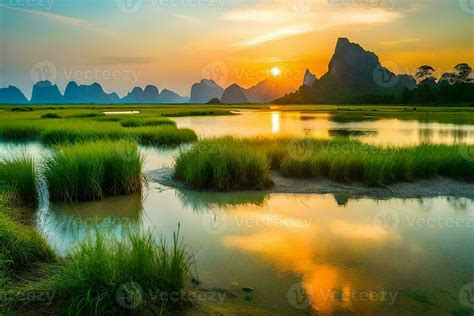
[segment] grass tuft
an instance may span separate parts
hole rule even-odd
[[[51,286],[58,297],[70,314],[123,314],[133,309],[136,314],[148,313],[159,314],[164,310],[171,307],[175,308],[182,303],[185,283],[190,273],[192,258],[180,239],[179,232],[173,235],[173,245],[169,248],[163,238],[159,243],[152,237],[151,233],[139,235],[130,235],[127,241],[121,242],[105,239],[100,233],[94,238],[85,242],[75,249],[67,259],[65,266],[51,282]]]
[[[229,138],[219,139],[203,141],[189,150],[180,153],[175,163],[175,174],[176,178],[183,181],[188,185],[194,188],[213,189],[226,191],[231,190],[258,189],[264,189],[271,185],[268,162],[263,154],[254,151],[246,146],[243,142]]]
[[[0,187],[10,203],[14,205],[32,206],[36,205],[38,197],[37,188],[37,177],[35,167],[34,159],[27,156],[17,156],[19,157],[8,158],[0,160]]]
[[[74,201],[97,200],[101,199],[105,196],[126,195],[142,190],[142,178],[141,171],[143,163],[143,158],[140,154],[136,143],[127,141],[116,142],[108,141],[93,142],[58,146],[54,148],[54,152],[46,161],[44,166],[51,199],[55,201]]]

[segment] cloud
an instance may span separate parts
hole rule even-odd
[[[191,16],[178,14],[171,14],[169,15],[175,18],[187,21],[193,22],[197,22],[200,20],[196,18]]]
[[[249,23],[274,24],[277,24],[287,22],[293,18],[292,14],[287,11],[282,10],[278,9],[246,9],[244,10],[238,10],[227,12],[223,15],[223,20],[228,22]]]
[[[259,35],[243,41],[237,44],[239,46],[248,46],[261,44],[267,42],[281,39],[293,36],[310,32],[314,30],[314,26],[308,24],[306,25],[298,25],[280,28],[270,32]]]
[[[225,12],[222,16],[222,20],[229,23],[242,24],[252,24],[252,29],[246,29],[246,39],[241,40],[236,46],[247,46],[256,45],[319,30],[340,26],[351,25],[369,25],[394,22],[404,17],[402,13],[391,10],[387,8],[364,8],[350,7],[346,8],[322,7],[302,15],[295,14],[285,6],[279,6],[257,5],[250,8],[241,9]]]
[[[67,16],[53,13],[39,10],[34,10],[17,7],[9,6],[5,4],[0,3],[0,8],[4,8],[10,10],[18,12],[32,15],[47,19],[51,21],[58,22],[64,24],[70,25],[76,27],[93,31],[108,32],[95,26],[89,22],[85,20],[77,18]]]

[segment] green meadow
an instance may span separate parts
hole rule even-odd
[[[147,145],[174,146],[198,140],[196,134],[190,130],[177,128],[175,122],[163,116],[156,117],[154,112],[148,112],[138,115],[104,115],[102,111],[83,109],[63,109],[57,108],[37,109],[17,112],[7,108],[0,109],[3,120],[0,123],[0,139],[7,141],[16,141],[39,140],[45,144],[55,144],[74,143],[87,141],[132,139]]]

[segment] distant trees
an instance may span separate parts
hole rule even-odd
[[[436,79],[433,74],[434,74],[435,70],[434,68],[428,65],[423,65],[418,68],[418,71],[415,76],[418,82],[421,83],[425,83],[429,81],[434,82],[436,81]]]
[[[470,102],[474,102],[474,82],[472,76],[472,68],[466,63],[462,63],[454,66],[454,72],[444,73],[437,83],[434,75],[435,69],[428,65],[421,66],[415,76],[418,80],[418,84],[416,88],[411,90],[407,88],[402,91],[400,98],[402,103],[437,103],[444,102],[449,103]]]
[[[466,63],[462,63],[455,66],[455,71],[451,73],[444,73],[441,77],[439,82],[446,81],[451,84],[460,83],[469,83],[473,82],[473,78],[470,77],[470,76],[472,72],[472,68]]]

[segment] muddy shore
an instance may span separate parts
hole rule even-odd
[[[365,197],[381,199],[398,198],[413,198],[436,197],[440,196],[459,197],[474,199],[474,183],[468,183],[446,178],[438,177],[426,180],[420,180],[413,182],[406,182],[389,185],[382,187],[369,187],[361,183],[356,182],[349,184],[344,184],[325,179],[302,179],[286,178],[282,176],[277,172],[271,172],[271,176],[274,184],[270,189],[258,191],[264,193],[316,194],[325,194],[346,195],[349,197],[358,198]],[[173,178],[174,171],[170,168],[149,171],[145,175],[148,182],[155,182],[170,187],[181,189],[188,189],[182,182],[178,181]]]

